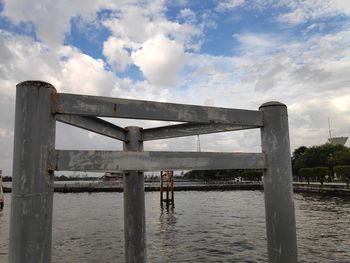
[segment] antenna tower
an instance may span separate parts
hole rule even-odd
[[[329,132],[329,137],[331,140],[332,137],[331,132],[330,119],[328,116],[328,120]]]

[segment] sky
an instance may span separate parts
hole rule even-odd
[[[222,1],[180,0],[169,1],[161,0],[122,0],[108,1],[62,0],[58,1],[40,0],[0,0],[0,168],[5,176],[11,175],[12,169],[15,93],[16,84],[25,80],[41,80],[51,83],[60,92],[119,97],[124,98],[257,110],[266,101],[279,101],[288,105],[291,151],[302,145],[308,146],[324,144],[329,136],[328,122],[330,118],[332,136],[350,136],[350,0],[226,0]],[[200,136],[201,151],[261,152],[259,129]],[[58,123],[56,135],[56,149],[122,150],[122,143],[96,134]],[[145,142],[145,150],[196,151],[197,147],[196,135],[182,138]],[[136,125],[146,128],[169,124],[153,121],[141,121],[109,119],[121,127]]]

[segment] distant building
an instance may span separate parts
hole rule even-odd
[[[328,143],[335,145],[340,145],[344,146],[348,138],[349,137],[332,137],[334,138],[329,138],[328,141]]]

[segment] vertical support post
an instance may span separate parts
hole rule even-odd
[[[291,160],[289,136],[287,109],[285,105],[278,102],[269,102],[262,105],[259,109],[263,114],[264,125],[261,129],[261,137],[262,151],[266,156],[266,161],[267,167],[264,173],[264,184],[265,206],[268,253],[268,263],[297,263],[297,248],[296,233],[295,214],[293,197],[292,178]]]
[[[53,196],[53,156],[55,145],[55,118],[51,111],[51,101],[52,95],[56,93],[55,87],[47,83],[38,81],[26,81],[17,85],[16,96],[15,122],[14,143],[12,200],[10,226],[9,259],[9,263],[34,263],[43,262],[47,263],[51,262],[52,218]]]
[[[171,193],[172,207],[174,207],[174,182],[173,173],[175,172],[171,171]]]
[[[163,181],[164,173],[162,170],[160,173],[160,205],[162,209],[163,206]]]
[[[125,258],[127,263],[141,263],[146,262],[146,247],[145,224],[145,208],[144,179],[143,172],[137,171],[127,171],[124,175],[124,224],[125,246]],[[141,140],[141,127],[127,127],[126,129],[128,138],[128,142],[124,142],[123,149],[125,151],[134,151],[138,152],[143,151],[143,143]]]
[[[169,205],[169,201],[170,203],[169,196],[169,189],[170,187],[169,182],[170,184],[169,179],[170,174],[169,176],[169,171],[166,171],[166,205],[168,209]]]

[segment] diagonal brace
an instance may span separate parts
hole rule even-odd
[[[56,114],[56,120],[67,124],[87,130],[93,132],[106,136],[126,142],[128,140],[126,135],[126,131],[122,128],[109,122],[108,122],[96,117],[86,116],[72,115],[60,114]]]
[[[183,123],[185,124],[180,124],[160,127],[144,129],[142,135],[142,140],[145,141],[162,139],[180,137],[195,135],[215,133],[232,131],[259,128],[259,126],[248,126],[228,124],[218,124],[212,123],[214,124],[198,123],[200,124],[194,123]]]

